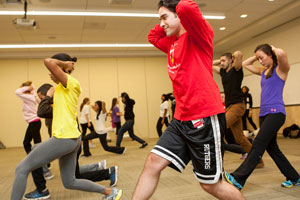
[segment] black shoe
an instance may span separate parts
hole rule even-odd
[[[86,155],[80,155],[83,157],[89,157],[93,154],[88,154]]]
[[[123,152],[119,154],[124,155],[126,151],[126,148],[123,149],[125,150],[121,151]]]
[[[149,143],[144,142],[140,148],[141,150],[141,148],[145,148],[148,144]]]
[[[118,171],[118,167],[116,166],[112,167],[110,169],[110,187],[116,186],[117,182]]]
[[[41,193],[36,190],[35,190],[32,192],[25,194],[23,198],[26,200],[42,200],[46,199],[45,200],[50,198],[50,194],[47,188],[45,191],[41,192]]]

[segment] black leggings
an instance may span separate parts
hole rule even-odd
[[[89,150],[88,140],[96,138],[99,138],[101,144],[104,150],[110,152],[118,154],[122,154],[123,153],[125,148],[124,147],[112,146],[108,146],[106,136],[107,138],[107,133],[103,134],[98,134],[94,131],[87,135],[88,136],[83,137],[83,143],[84,155],[91,155],[90,151]]]
[[[41,121],[39,120],[40,121],[30,122],[27,128],[23,142],[23,145],[26,152],[28,154],[31,150],[32,149],[31,140],[33,140],[34,144],[41,143],[41,137],[40,133],[41,125]]]
[[[277,133],[280,128],[283,124],[285,120],[285,115],[281,113],[277,113],[273,114],[269,114],[260,118],[260,130],[253,143],[250,151],[245,161],[241,164],[239,168],[232,173],[236,180],[242,185],[244,185],[247,179],[253,171],[262,158],[262,157],[266,149],[273,160],[281,172],[286,178],[287,180],[296,181],[299,179],[299,175],[297,171],[293,167],[284,155],[280,150],[277,141]]]
[[[257,127],[255,123],[253,121],[252,117],[253,116],[249,117],[249,110],[248,108],[245,112],[245,113],[242,117],[243,126],[243,130],[248,130],[247,127],[246,119],[247,121],[247,118],[250,124],[251,124],[255,131],[257,128]]]
[[[81,153],[81,145],[77,153],[76,162],[75,177],[78,179],[86,179],[95,182],[105,180],[109,180],[110,178],[109,169],[105,169],[92,171],[88,171],[83,173],[80,173],[80,168],[78,160]]]
[[[160,138],[162,134],[162,130],[163,124],[161,123],[162,121],[162,117],[158,117],[160,118],[158,119],[156,127],[158,135],[159,135]],[[164,124],[165,124],[167,128],[169,124],[169,118],[167,115],[164,120]]]
[[[88,128],[89,129],[91,133],[92,132],[94,131],[93,123],[91,122],[90,121],[91,126],[89,127],[88,127],[88,123],[82,124],[80,124],[82,129],[82,132],[81,133],[83,138],[86,134]]]
[[[114,122],[114,123],[116,126],[116,135],[118,135],[118,133],[121,127],[121,122]]]

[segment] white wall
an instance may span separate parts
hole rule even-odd
[[[240,50],[244,53],[244,59],[254,55],[254,50],[258,44],[268,43],[282,49],[287,53],[289,61],[291,68],[285,87],[284,92],[284,100],[287,105],[300,104],[300,89],[299,85],[300,69],[300,17],[284,25],[262,35],[232,49],[231,51]],[[244,69],[245,75],[242,85],[246,85],[250,88],[250,92],[253,97],[255,106],[259,106],[260,102],[260,77],[252,74]]]
[[[91,58],[79,59],[75,66],[75,70],[72,75],[80,81],[82,89],[82,93],[80,97],[79,105],[84,97],[90,97],[92,104],[97,100],[105,101],[108,109],[110,108],[112,98],[119,97],[121,92],[128,92],[131,98],[135,99],[136,103],[134,110],[136,115],[135,131],[138,136],[145,138],[150,138],[157,137],[156,128],[156,122],[159,116],[159,107],[161,102],[160,98],[162,93],[168,93],[172,91],[171,82],[168,76],[167,69],[167,61],[166,57],[140,57],[136,58]],[[49,77],[49,73],[44,66],[42,59],[22,59],[18,60],[0,60],[0,82],[1,88],[0,121],[1,125],[0,134],[0,140],[8,147],[22,146],[22,143],[27,125],[22,116],[22,102],[14,93],[21,83],[27,80],[32,80],[35,86],[38,87],[44,83],[52,83]],[[47,131],[43,122],[41,134],[44,141],[48,138]],[[123,110],[123,104],[120,102],[120,109]],[[92,110],[92,117],[96,116]],[[109,119],[106,126],[110,126]]]

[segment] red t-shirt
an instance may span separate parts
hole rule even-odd
[[[213,38],[214,34],[212,29],[208,22],[204,19],[200,10],[195,2],[191,0],[182,0],[177,4],[176,12],[186,32],[178,37],[167,37],[163,29],[160,25],[156,25],[154,29],[150,30],[148,37],[149,42],[159,49],[168,54],[168,72],[173,84],[173,89],[176,100],[175,118],[182,121],[188,121],[206,117],[225,112],[221,99],[219,89],[213,78],[212,70],[213,48]]]

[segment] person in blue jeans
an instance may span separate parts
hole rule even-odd
[[[224,176],[227,181],[239,189],[243,188],[247,179],[251,174],[261,159],[266,150],[279,169],[282,174],[286,177],[286,181],[282,182],[281,186],[289,188],[300,184],[300,176],[281,151],[277,143],[277,133],[281,126],[284,124],[286,116],[285,108],[283,100],[283,90],[290,67],[286,53],[281,49],[276,48],[267,44],[261,44],[255,50],[255,56],[253,56],[244,61],[242,65],[251,72],[257,75],[261,76],[261,104],[259,117],[260,125],[260,129],[252,145],[252,147],[245,161],[232,173],[225,172]],[[253,65],[257,60],[264,67],[259,67]]]
[[[143,145],[139,148],[143,148],[147,146],[148,145],[147,142],[146,142],[134,134],[134,121],[135,115],[133,111],[133,108],[135,104],[135,102],[132,98],[131,100],[129,96],[126,92],[122,92],[124,93],[121,93],[122,102],[125,104],[124,113],[125,122],[118,132],[116,146],[120,147],[122,142],[123,136],[126,131],[128,131],[130,137],[138,142],[142,144]]]

